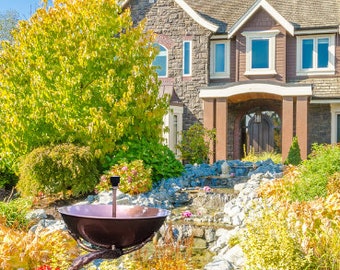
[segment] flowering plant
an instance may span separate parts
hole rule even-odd
[[[204,192],[208,193],[212,191],[212,188],[208,186],[204,186],[203,188]]]
[[[152,186],[151,172],[151,168],[145,168],[142,160],[135,160],[130,163],[122,162],[111,167],[101,178],[100,183],[96,187],[97,192],[111,189],[110,176],[120,176],[119,190],[125,193],[132,195],[146,192],[150,190]]]
[[[182,217],[186,218],[190,218],[192,215],[192,213],[188,210],[186,210],[182,212]]]

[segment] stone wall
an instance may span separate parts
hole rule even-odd
[[[135,1],[131,1],[133,19],[137,21],[144,17],[150,18],[146,23],[146,29],[152,29],[157,35],[157,41],[168,49],[168,78],[160,79],[169,82],[170,79],[178,96],[184,104],[183,128],[187,129],[194,123],[198,121],[202,122],[203,118],[202,102],[199,98],[199,89],[208,84],[208,79],[209,69],[208,65],[209,49],[209,40],[210,32],[198,24],[193,22],[192,18],[175,3],[167,0],[158,0],[151,4],[146,0]],[[183,40],[192,40],[192,76],[188,77],[182,75],[183,47]]]

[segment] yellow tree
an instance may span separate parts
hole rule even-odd
[[[155,69],[151,67],[156,52],[153,46],[153,33],[145,31],[143,24],[134,27],[128,10],[122,10],[115,0],[55,0],[53,7],[40,9],[27,21],[20,21],[17,29],[13,34],[13,43],[3,43],[3,49],[0,53],[0,156],[2,164],[14,164],[18,157],[29,152],[38,146],[66,142],[70,142],[90,146],[99,158],[113,151],[117,144],[127,140],[137,140],[143,137],[160,140],[162,127],[162,118],[168,109],[166,98],[159,98],[158,91],[159,83]]]

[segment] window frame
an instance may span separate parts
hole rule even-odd
[[[168,76],[168,49],[163,45],[159,43],[155,43],[154,45],[156,45],[165,49],[165,51],[161,51],[161,49],[156,56],[152,64],[152,66],[158,67],[154,65],[154,61],[155,61],[157,57],[161,56],[165,56],[166,61],[165,62],[165,75],[159,75],[159,72],[158,74],[157,69],[156,67],[156,71],[158,75],[159,78],[167,78]]]
[[[230,78],[230,40],[211,40],[210,43],[210,78],[213,79],[221,79]],[[215,71],[216,57],[216,45],[218,44],[223,44],[225,47],[224,56],[225,54],[224,65],[225,69],[223,72],[219,72]]]
[[[190,40],[187,40],[183,41],[183,62],[182,60],[183,70],[182,75],[185,76],[192,76],[192,41]],[[185,44],[189,44],[189,56],[188,54],[189,59],[189,63],[187,63],[189,66],[189,72],[187,73],[185,72],[186,62],[186,55]]]
[[[241,34],[246,37],[246,68],[245,75],[277,75],[276,68],[276,36],[281,32],[278,30],[268,30],[266,31],[245,31]],[[252,68],[252,40],[268,40],[268,68]]]
[[[340,104],[338,103],[335,103],[331,104],[331,142],[332,144],[339,143],[338,140],[340,134],[338,134],[339,127],[338,124],[338,119],[340,116]]]
[[[297,36],[296,43],[297,41],[296,50],[296,73],[298,76],[305,75],[335,75],[335,35],[333,34],[322,35],[313,35]],[[325,68],[318,68],[317,65],[318,54],[317,49],[318,39],[328,38],[329,41],[328,46],[328,66]],[[302,47],[303,41],[308,39],[313,39],[313,51],[312,68],[302,68],[303,61],[302,57],[303,57]]]

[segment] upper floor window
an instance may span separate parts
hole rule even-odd
[[[186,76],[191,76],[192,64],[192,42],[190,41],[184,41],[183,44],[183,75]]]
[[[159,44],[154,44],[156,45],[154,46],[159,48],[159,52],[157,56],[155,58],[152,65],[157,67],[156,71],[157,71],[159,77],[167,77],[168,59],[168,53],[167,49],[163,46]]]
[[[279,30],[271,30],[267,31],[246,31],[241,34],[246,37],[246,70],[245,75],[269,75],[276,74],[275,65],[276,54],[275,43],[276,36],[279,32]]]
[[[230,41],[222,40],[213,40],[212,42],[211,40],[210,53],[210,77],[213,78],[229,78],[230,76],[230,69],[229,65],[230,59]]]
[[[309,36],[297,37],[297,75],[303,75],[334,74],[335,70],[334,64],[335,60],[335,54],[334,35],[329,36]]]

